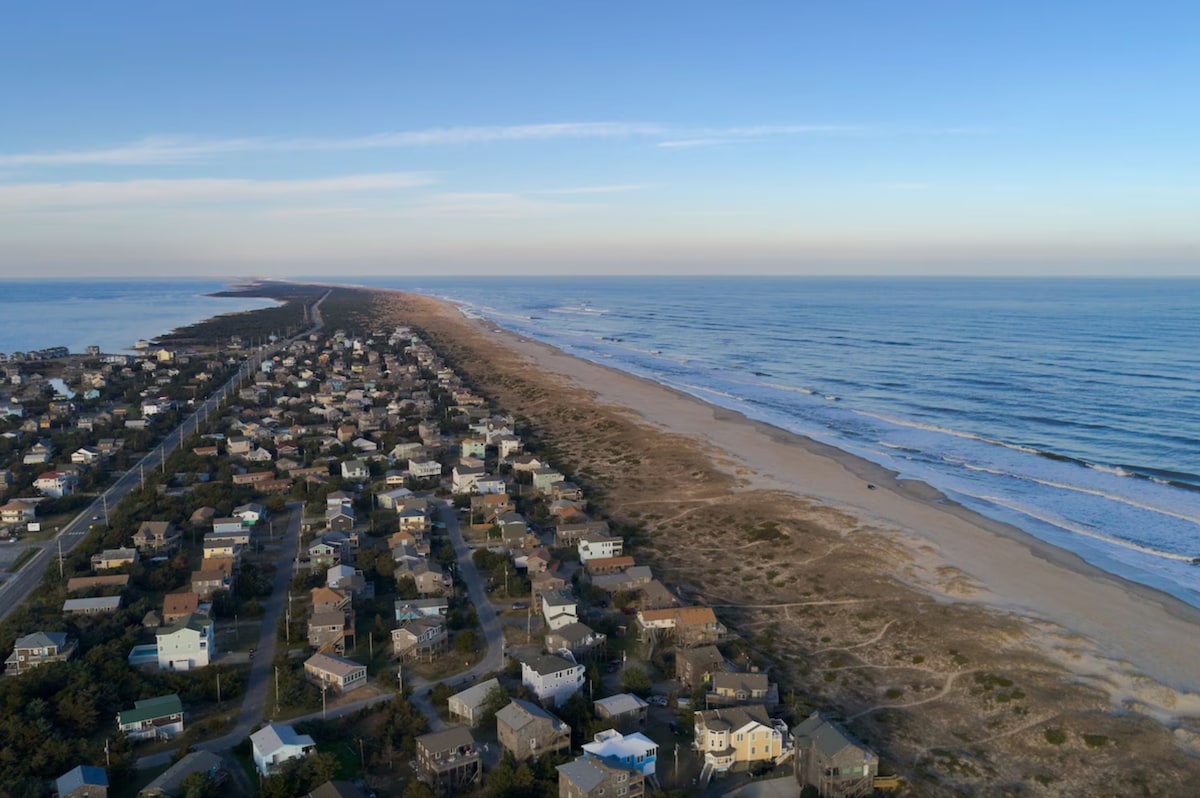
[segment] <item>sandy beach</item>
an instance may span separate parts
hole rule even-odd
[[[636,529],[638,556],[697,603],[711,604],[741,636],[770,657],[788,687],[810,705],[832,708],[902,765],[934,772],[948,768],[968,784],[1053,778],[1066,793],[1115,783],[1100,762],[1115,768],[1133,756],[1156,763],[1158,787],[1196,775],[1200,710],[1200,611],[1165,594],[1105,573],[1072,554],[950,502],[923,483],[904,480],[870,462],[669,389],[465,317],[450,303],[376,290],[372,316],[421,328],[498,403],[527,420],[615,520]],[[1046,775],[1066,749],[1085,753],[1079,773]],[[1068,731],[1067,743],[1047,743],[1058,728]]]

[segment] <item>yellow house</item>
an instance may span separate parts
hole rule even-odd
[[[778,760],[785,752],[785,733],[773,726],[765,707],[760,704],[710,710],[695,713],[695,733],[694,748],[704,754],[706,775],[727,771],[736,766]]]

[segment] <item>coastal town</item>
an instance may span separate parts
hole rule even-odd
[[[797,795],[862,796],[902,787],[900,778],[880,773],[880,757],[820,710],[797,718],[770,669],[709,606],[690,600],[643,563],[624,529],[533,439],[511,409],[492,405],[411,327],[345,326],[250,344],[240,339],[190,350],[149,345],[130,355],[12,357],[5,365],[5,526],[10,580],[39,549],[54,555],[40,587],[5,623],[6,695],[27,700],[22,717],[8,720],[1,769],[9,794],[188,796],[233,792],[248,795],[563,795],[729,794],[758,781]],[[116,475],[137,473],[137,484],[122,501],[91,514],[97,496]],[[218,409],[180,428],[196,401],[233,374]],[[177,444],[149,473],[139,458],[173,435]],[[21,723],[35,723],[58,744],[21,736]],[[58,533],[72,535],[73,550],[60,555]]]

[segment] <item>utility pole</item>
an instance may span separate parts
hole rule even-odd
[[[106,737],[105,744],[106,767],[111,767],[110,750],[109,741]]]
[[[402,664],[398,664],[397,676],[398,680],[398,691],[401,697],[403,697],[403,681]]]
[[[279,667],[275,665],[275,687],[276,697],[275,710],[273,714],[277,718],[280,700],[279,697]]]
[[[328,685],[327,681],[322,681],[322,718],[325,719],[327,710],[326,701],[326,696]]]

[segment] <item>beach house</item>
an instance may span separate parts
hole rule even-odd
[[[290,760],[302,758],[317,749],[312,736],[299,734],[288,724],[268,723],[262,728],[250,735],[253,759],[257,770],[262,776],[269,776],[278,769],[280,765]]]

